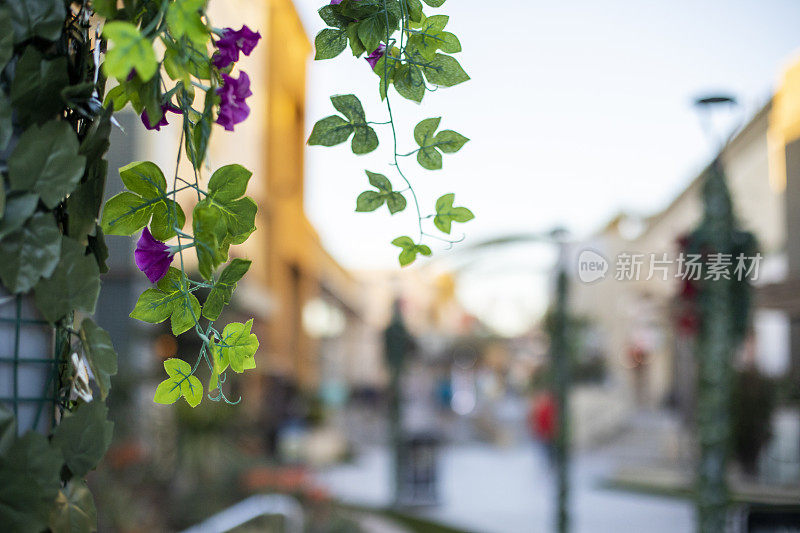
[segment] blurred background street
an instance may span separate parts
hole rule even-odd
[[[253,495],[286,495],[301,508],[237,524],[238,531],[283,531],[298,513],[306,531],[458,531],[506,533],[555,530],[560,466],[573,532],[695,532],[695,492],[699,453],[704,415],[699,288],[682,276],[683,258],[718,198],[706,190],[718,167],[739,228],[758,242],[748,257],[750,297],[728,307],[747,315],[731,365],[729,511],[730,531],[746,531],[747,517],[763,509],[796,519],[800,496],[800,60],[800,4],[787,1],[685,4],[509,2],[510,18],[494,3],[460,0],[445,4],[464,46],[463,63],[473,79],[445,97],[435,92],[423,107],[397,100],[409,142],[414,123],[435,111],[472,139],[440,175],[419,174],[420,193],[434,199],[433,189],[453,190],[477,215],[455,247],[434,246],[434,258],[400,270],[391,240],[410,219],[353,212],[365,169],[389,168],[385,151],[357,158],[345,150],[306,146],[312,125],[331,111],[327,95],[359,88],[368,116],[383,117],[376,78],[363,60],[313,63],[312,39],[323,25],[311,0],[211,1],[210,10],[221,26],[246,23],[263,35],[264,43],[242,62],[255,86],[251,117],[234,135],[218,134],[208,152],[212,169],[235,161],[254,171],[248,194],[258,203],[257,230],[245,245],[231,247],[231,256],[254,260],[223,320],[253,320],[260,343],[254,372],[229,378],[225,393],[240,404],[166,407],[152,402],[163,359],[197,352],[199,346],[160,327],[127,319],[138,295],[150,285],[133,264],[133,240],[109,237],[110,271],[105,277],[95,320],[110,333],[121,358],[110,404],[116,426],[114,443],[101,467],[91,477],[102,531],[182,531]],[[107,197],[122,190],[113,170],[132,160],[150,160],[172,169],[180,127],[166,125],[158,137],[145,135],[139,117],[122,111],[112,136]],[[740,104],[715,115],[705,135],[694,100],[716,94],[733,95]],[[562,420],[569,420],[569,442],[558,442]]]

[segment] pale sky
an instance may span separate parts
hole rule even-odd
[[[561,224],[580,236],[594,231],[621,209],[647,215],[665,206],[707,162],[711,151],[690,102],[701,93],[726,92],[740,100],[739,116],[745,121],[767,101],[784,65],[800,50],[800,3],[792,0],[638,2],[573,0],[569,2],[448,0],[440,10],[425,8],[430,15],[441,11],[451,16],[447,29],[458,35],[464,51],[456,56],[473,80],[426,95],[420,106],[391,93],[402,151],[415,149],[411,130],[420,119],[442,115],[441,129],[454,129],[471,139],[458,154],[444,154],[443,171],[422,170],[411,156],[403,166],[429,211],[440,194],[456,192],[456,204],[471,207],[477,218],[465,225],[454,224],[454,234],[474,241],[511,232],[546,230]],[[381,147],[367,156],[354,156],[346,143],[334,148],[306,147],[306,208],[326,247],[346,268],[395,268],[398,249],[388,243],[397,235],[415,235],[415,218],[410,211],[390,217],[385,208],[370,214],[354,213],[356,195],[368,186],[364,168],[384,174],[401,185],[390,163],[391,134],[386,126],[377,126]],[[328,95],[354,93],[362,100],[369,120],[384,121],[388,115],[377,94],[377,79],[365,62],[346,51],[336,59],[309,63],[307,130],[319,119],[334,113]],[[517,273],[506,254],[496,262],[497,275],[473,273],[470,277],[481,281],[464,298],[474,306],[497,307],[495,322],[543,308],[542,275]],[[312,39],[323,25],[316,13],[322,1],[294,0]],[[519,265],[547,267],[548,256],[538,249]],[[433,240],[434,253],[443,248]]]

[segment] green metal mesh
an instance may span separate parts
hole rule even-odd
[[[58,392],[59,360],[55,351],[55,328],[49,323],[40,319],[31,298],[20,295],[10,295],[0,293],[0,402],[12,410],[17,421],[17,431],[21,434],[31,429],[46,433],[53,425]]]

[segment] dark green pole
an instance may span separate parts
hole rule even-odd
[[[384,334],[385,344],[385,352],[390,378],[388,393],[388,404],[389,442],[391,449],[393,463],[394,501],[395,506],[401,504],[403,479],[402,442],[401,379],[406,356],[412,345],[411,338],[403,322],[399,304],[395,302],[391,321]]]
[[[697,513],[697,532],[702,533],[722,533],[725,529],[728,490],[726,474],[729,453],[730,403],[735,346],[733,280],[721,278],[703,280],[701,292],[701,328],[697,347],[698,379],[697,427],[700,453],[697,469],[696,503]],[[730,196],[720,160],[716,160],[709,169],[703,192],[704,206],[704,219],[693,236],[698,247],[710,253],[733,253],[735,226]]]
[[[567,311],[568,279],[566,269],[566,244],[560,241],[560,257],[557,272],[551,348],[554,377],[554,390],[557,408],[557,416],[555,450],[557,490],[557,505],[556,516],[558,533],[566,533],[569,529],[569,465],[570,457],[569,434],[569,405],[570,359],[567,336],[567,325],[568,315]]]

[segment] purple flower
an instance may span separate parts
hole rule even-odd
[[[213,62],[217,69],[222,69],[235,62],[238,61],[240,51],[249,56],[252,51],[261,37],[260,32],[254,32],[245,25],[238,31],[228,28],[224,28],[222,37],[215,43],[219,51],[213,55]]]
[[[377,49],[372,52],[366,59],[366,60],[370,65],[373,70],[377,63],[383,56],[387,47],[383,44],[380,44]]]
[[[233,126],[244,121],[248,116],[250,112],[249,106],[245,103],[245,99],[253,94],[250,89],[250,81],[248,76],[245,72],[241,72],[240,77],[236,79],[226,74],[222,74],[223,82],[223,86],[217,89],[217,93],[221,98],[219,115],[216,122],[221,125],[228,131],[233,131]]]
[[[343,1],[341,0],[331,0],[330,3],[330,5],[337,5],[341,3]]]
[[[141,121],[148,130],[153,130],[160,131],[161,126],[165,126],[168,125],[166,114],[167,111],[178,114],[182,113],[181,109],[169,103],[168,103],[161,106],[162,115],[161,118],[157,124],[152,125],[146,110],[143,111],[141,115]]]
[[[147,227],[145,227],[138,242],[134,253],[136,266],[147,276],[151,283],[155,283],[161,279],[167,272],[170,266],[174,254],[170,252],[170,247],[154,238]]]

